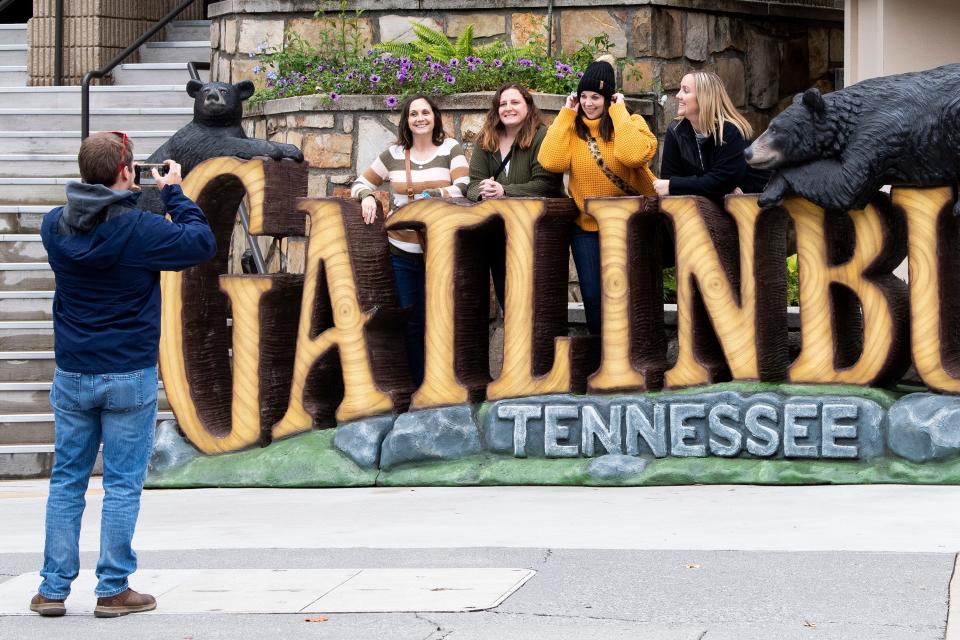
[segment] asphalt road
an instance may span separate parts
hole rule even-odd
[[[960,489],[909,487],[738,488],[725,494],[704,486],[653,490],[544,490],[540,488],[431,490],[413,492],[243,491],[152,492],[145,496],[143,525],[137,537],[143,569],[522,567],[539,573],[492,612],[329,614],[324,621],[308,622],[305,615],[158,615],[99,620],[87,615],[45,620],[37,616],[0,616],[0,638],[97,638],[200,640],[211,638],[502,639],[805,640],[928,640],[945,638],[950,582],[955,563],[956,533],[951,520]],[[43,484],[26,488],[0,485],[0,583],[40,567]],[[382,520],[401,506],[408,513],[422,507],[458,523],[458,527],[439,527],[431,518],[405,518],[403,526]],[[155,519],[177,503],[183,536],[170,535]],[[522,515],[535,504],[539,516],[556,512],[549,531],[532,527]],[[83,569],[95,565],[95,519],[84,536]],[[912,517],[902,525],[914,531],[913,543],[904,548],[904,531],[889,529],[890,512]],[[806,518],[785,519],[763,505],[787,504]],[[676,512],[699,507],[700,525],[694,532]],[[356,512],[351,522],[330,512],[346,500]],[[370,539],[399,541],[420,540],[418,545],[371,547]],[[500,541],[511,535],[512,546],[476,546],[482,535]],[[282,512],[299,512],[293,523],[277,521],[274,510],[286,505]],[[316,544],[292,545],[305,539],[308,520],[314,523]],[[687,543],[688,549],[649,548],[672,539]],[[482,527],[469,518],[473,508],[487,513]],[[202,516],[203,503],[216,504],[216,518]],[[644,506],[643,531],[630,515]],[[496,512],[484,501],[499,494],[501,508]],[[205,540],[204,549],[178,548],[196,540]],[[95,489],[88,500],[88,510],[99,508]],[[34,548],[23,548],[32,526]],[[635,532],[632,546],[623,531]],[[926,520],[916,515],[922,505]]]

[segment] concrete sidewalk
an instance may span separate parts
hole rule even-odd
[[[494,638],[762,639],[944,639],[949,585],[960,543],[960,488],[901,486],[829,487],[770,487],[716,486],[613,489],[518,487],[439,489],[251,490],[146,491],[136,538],[142,571],[310,570],[524,568],[538,573],[492,611],[468,613],[344,613],[264,615],[209,613],[135,616],[109,621],[82,616],[53,620],[32,616],[0,617],[0,638],[75,638]],[[0,592],[12,578],[39,569],[46,483],[0,482]],[[83,570],[96,563],[97,521],[102,491],[92,482],[83,534]],[[363,597],[376,597],[377,584]]]

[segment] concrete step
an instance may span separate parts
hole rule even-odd
[[[0,86],[12,86],[21,87],[26,86],[27,80],[27,67],[24,65],[14,65],[12,66],[0,66]]]
[[[14,291],[0,290],[0,318],[6,321],[23,321],[46,320],[52,319],[52,313],[53,291]]]
[[[49,211],[51,207],[41,206],[0,205],[0,233],[39,233],[43,216]]]
[[[27,62],[27,44],[0,44],[0,66],[26,66]]]
[[[6,205],[32,205],[37,206],[46,205],[55,206],[65,204],[65,187],[68,182],[74,181],[78,178],[27,178],[22,178],[0,178],[0,201]]]
[[[20,480],[34,478],[45,478],[50,476],[54,460],[53,444],[27,444],[23,445],[8,445],[0,446],[0,480]],[[99,453],[92,474],[97,475],[102,475],[102,460]]]
[[[94,86],[90,90],[90,104],[92,109],[109,108],[176,107],[192,108],[194,101],[186,92],[186,88],[185,84],[153,85]],[[81,88],[77,86],[57,87],[49,86],[35,87],[0,87],[0,107],[25,109],[34,107],[42,109],[61,108],[78,108],[81,104]]]
[[[34,263],[46,260],[46,253],[38,234],[0,234],[0,262],[11,263]]]
[[[165,41],[205,41],[209,47],[211,32],[211,20],[193,20],[191,21],[176,21],[167,25],[165,32]]]
[[[0,177],[68,177],[79,178],[79,168],[76,154],[0,154]],[[139,161],[145,161],[149,155],[145,153],[136,153],[134,157]]]
[[[47,262],[40,263],[0,263],[0,289],[9,290],[52,290],[56,287],[54,275]]]
[[[30,414],[0,414],[0,446],[35,444],[43,444],[52,445],[54,441],[54,417],[52,412]],[[170,410],[158,411],[157,421],[174,419],[174,414]]]
[[[51,351],[54,347],[52,320],[28,320],[24,321],[12,320],[2,320],[0,324],[0,351]]]
[[[174,63],[139,63],[123,64],[112,71],[115,85],[173,84],[186,85],[190,78],[186,62],[178,62]],[[209,71],[199,71],[201,79],[205,81],[209,79]]]
[[[194,41],[154,42],[142,45],[139,49],[141,63],[190,62],[209,62],[211,57],[210,40]]]
[[[111,130],[125,131],[129,129],[143,130],[149,128],[168,130],[176,130],[190,122],[193,114],[192,108],[176,107],[144,107],[140,108],[97,108],[90,111],[90,131]],[[29,109],[1,108],[0,113],[0,130],[6,131],[59,130],[79,130],[81,126],[81,110],[77,108],[49,109]]]
[[[53,379],[55,364],[53,351],[5,351],[0,353],[0,382],[45,382]]]
[[[61,131],[0,131],[0,149],[5,153],[36,153],[71,154],[75,157],[79,151],[81,140],[79,130],[65,130]],[[127,135],[134,141],[135,149],[138,153],[151,153],[173,135],[175,129],[158,131],[126,130]]]
[[[0,44],[16,44],[27,45],[27,24],[0,24]]]
[[[4,415],[25,415],[48,414],[53,413],[49,401],[49,391],[52,383],[48,381],[40,383],[0,383],[0,404],[3,408]],[[169,411],[170,407],[165,394],[162,390],[158,390],[158,411]],[[2,416],[0,416],[0,434],[4,430]],[[12,420],[6,422],[13,424]]]

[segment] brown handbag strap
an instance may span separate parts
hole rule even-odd
[[[405,157],[406,186],[406,191],[408,198],[412,201],[414,197],[414,193],[412,185],[411,168],[411,154],[410,149],[405,149],[404,155]]]
[[[629,196],[638,196],[643,195],[635,189],[635,188],[609,169],[606,165],[596,139],[588,133],[587,145],[598,166],[607,178],[619,189]]]

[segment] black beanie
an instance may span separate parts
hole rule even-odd
[[[578,84],[577,91],[578,96],[584,91],[592,91],[602,95],[609,100],[615,92],[615,72],[613,66],[606,61],[600,60],[592,63],[588,66]]]

